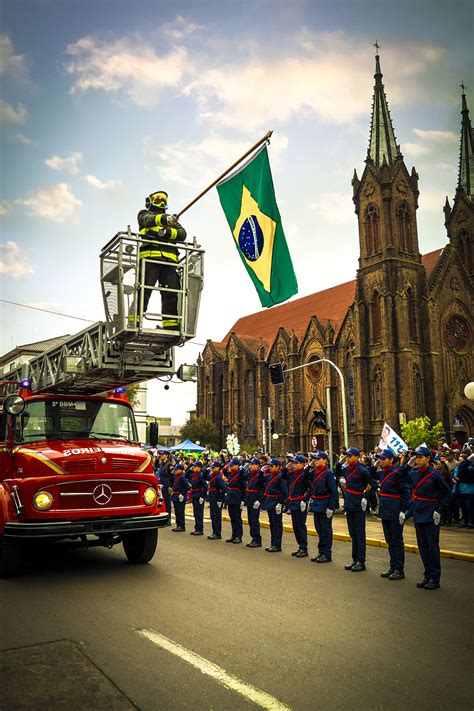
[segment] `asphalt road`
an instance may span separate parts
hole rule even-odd
[[[473,597],[474,565],[443,558],[442,589],[430,592],[414,587],[421,574],[420,556],[407,553],[406,580],[397,583],[380,579],[379,573],[387,567],[387,551],[377,548],[368,548],[368,571],[357,574],[344,571],[343,565],[350,560],[350,543],[336,542],[332,564],[320,565],[289,555],[296,548],[291,534],[285,533],[283,553],[270,554],[258,549],[174,533],[168,528],[160,532],[158,552],[149,566],[132,566],[126,562],[121,548],[69,552],[40,550],[20,577],[0,582],[1,607],[0,650],[18,650],[4,654],[3,679],[0,688],[0,711],[27,709],[138,708],[151,711],[155,709],[234,710],[256,708],[255,704],[141,635],[138,630],[152,630],[207,659],[244,682],[265,692],[294,710],[341,709],[429,709],[472,710],[474,694],[472,664],[474,649]],[[121,691],[124,697],[100,706],[100,685],[88,687],[76,673],[83,694],[71,692],[61,682],[79,660],[67,657],[67,647],[47,646],[57,640],[71,640],[110,686]],[[35,661],[35,697],[26,694],[33,657]],[[17,703],[12,702],[12,683],[18,691]],[[269,545],[269,531],[263,530],[264,545]],[[84,679],[93,673],[83,664]],[[311,537],[312,555],[317,540]]]

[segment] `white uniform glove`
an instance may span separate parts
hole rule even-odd
[[[244,501],[241,501],[240,505],[240,509],[243,510],[244,506]]]
[[[441,519],[441,515],[439,512],[435,511],[433,513],[433,521],[436,527],[437,526],[440,524]]]
[[[223,502],[219,501],[217,503],[218,508],[221,508],[222,507],[222,503]]]
[[[282,505],[279,503],[278,503],[275,508],[275,511],[277,515],[280,515],[282,511]]]
[[[300,508],[303,513],[306,509],[307,505],[305,501],[301,501],[300,504]]]
[[[361,508],[363,512],[365,512],[367,508],[367,499],[363,497],[361,500]]]
[[[413,456],[409,459],[408,464],[408,466],[412,468],[413,468],[416,462],[416,458],[417,457]]]
[[[406,519],[406,515],[404,512],[400,512],[399,517],[399,524],[402,525],[403,525]]]
[[[178,500],[180,503],[184,501],[184,496],[181,494],[178,495]]]
[[[202,498],[199,498],[199,503],[200,505],[204,504],[204,498],[200,497]]]
[[[259,509],[261,504],[260,505],[260,501],[256,500],[253,504],[253,509],[257,510]]]
[[[329,519],[333,516],[334,510],[327,508],[326,511],[326,517]]]

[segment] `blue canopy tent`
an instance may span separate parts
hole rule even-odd
[[[176,451],[195,452],[201,452],[205,450],[205,448],[198,445],[194,443],[188,439],[187,439],[169,448],[170,452]]]

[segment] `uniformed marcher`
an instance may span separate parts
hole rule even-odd
[[[283,529],[282,515],[283,507],[286,504],[288,492],[288,485],[286,479],[282,476],[280,459],[272,458],[269,463],[270,468],[265,480],[264,501],[270,524],[271,538],[271,545],[265,549],[268,552],[281,552],[281,548]]]
[[[288,462],[287,469],[288,490],[287,505],[291,515],[293,531],[299,548],[291,554],[298,558],[308,557],[308,541],[306,520],[310,486],[310,470],[307,466],[307,458],[301,455],[296,455]]]
[[[210,472],[210,476],[207,499],[210,506],[210,514],[212,530],[212,534],[208,536],[208,540],[214,540],[221,539],[222,529],[222,505],[225,497],[226,485],[221,472],[222,466],[218,460],[211,463]]]
[[[431,452],[427,446],[419,446],[415,451],[415,465],[410,471],[412,482],[412,501],[407,517],[413,515],[419,551],[424,567],[423,579],[416,586],[431,591],[440,587],[441,566],[439,538],[441,516],[451,503],[451,490],[440,472],[434,469],[431,463]]]
[[[378,492],[379,500],[379,516],[382,521],[384,536],[388,546],[390,561],[389,569],[381,573],[381,577],[391,580],[391,581],[404,579],[404,567],[405,555],[403,535],[403,528],[410,502],[411,486],[408,474],[405,468],[401,468],[396,465],[396,455],[389,449],[385,449],[377,455],[381,462],[382,467]]]
[[[366,558],[366,518],[367,500],[365,493],[369,487],[373,485],[369,472],[359,461],[359,450],[353,446],[347,450],[346,465],[343,469],[343,474],[345,478],[344,493],[344,507],[346,514],[349,535],[352,540],[352,563],[346,565],[345,569],[354,572],[360,572],[366,570],[365,562]],[[341,462],[337,462],[336,469],[341,467]]]
[[[203,466],[201,461],[197,460],[193,463],[192,469],[191,488],[190,494],[192,503],[195,522],[195,528],[191,535],[198,536],[203,535],[204,531],[204,504],[208,487],[203,470]]]
[[[328,457],[327,453],[323,451],[317,451],[314,455],[315,467],[312,471],[310,483],[310,499],[309,510],[314,516],[314,522],[318,537],[318,555],[311,558],[311,562],[322,563],[331,562],[332,558],[333,526],[333,515],[339,506],[336,480],[333,473],[329,468]]]
[[[175,513],[176,527],[171,530],[174,532],[185,532],[185,508],[187,500],[187,493],[191,486],[186,477],[184,471],[184,465],[179,463],[174,467],[173,484],[171,489],[170,487],[171,500],[173,504]]]
[[[264,488],[264,474],[260,468],[260,463],[258,459],[254,457],[249,462],[247,466],[249,467],[246,479],[245,504],[246,504],[251,539],[250,543],[245,544],[250,548],[262,547],[262,541],[260,529],[260,522],[259,520]]]
[[[186,241],[186,231],[178,222],[176,216],[167,214],[168,195],[165,191],[159,190],[148,196],[145,201],[145,208],[138,213],[138,221],[142,243],[139,250],[140,265],[146,264],[144,272],[139,274],[145,285],[144,293],[143,314],[147,311],[148,304],[154,287],[157,282],[163,287],[174,291],[161,291],[162,313],[162,328],[174,330],[179,329],[178,310],[178,291],[180,287],[180,278],[176,267],[179,258],[176,243]],[[138,322],[138,310],[136,300],[130,308],[129,322]]]
[[[225,541],[231,543],[238,544],[242,542],[243,531],[242,518],[241,513],[244,505],[245,485],[245,478],[240,465],[240,460],[234,457],[229,463],[228,468],[227,490],[226,501],[231,523],[232,534],[230,538]]]
[[[169,490],[172,485],[173,477],[172,465],[168,453],[165,453],[160,456],[159,464],[157,470],[158,478],[162,488],[162,492],[165,503],[166,509],[169,515],[168,526],[171,526],[171,502]]]

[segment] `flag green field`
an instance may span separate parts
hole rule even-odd
[[[232,233],[238,252],[257,291],[262,305],[269,307],[287,300],[298,291],[297,281],[286,241],[276,200],[266,145],[237,171],[217,185],[217,189],[220,201]]]

